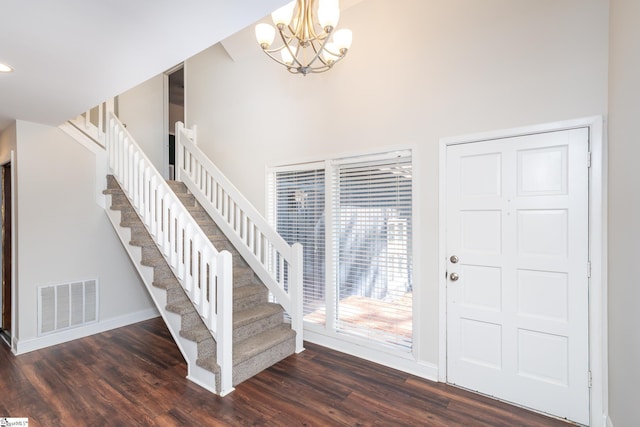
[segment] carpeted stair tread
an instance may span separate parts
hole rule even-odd
[[[132,228],[133,228],[138,226],[143,228],[142,223],[139,219],[137,220],[131,219],[127,219],[125,220],[121,220],[120,225],[121,227]]]
[[[118,204],[112,203],[111,207],[110,205],[110,210],[112,210],[125,211],[129,209],[133,209],[129,204],[121,203]]]
[[[170,289],[177,288],[181,287],[180,283],[175,278],[165,277],[166,278],[156,279],[152,280],[152,285],[159,288],[167,290]]]
[[[188,193],[188,189],[184,183],[180,181],[172,180],[168,180],[166,181],[169,186],[176,194],[181,193]]]
[[[233,316],[233,321],[234,329],[259,321],[264,318],[268,317],[275,314],[282,314],[283,310],[280,305],[272,303],[266,303],[239,311],[234,311]]]
[[[233,293],[234,299],[234,312],[244,310],[256,305],[268,302],[268,291],[263,285],[255,284],[250,284],[233,289]]]
[[[143,237],[139,238],[132,238],[129,243],[131,246],[142,247],[148,247],[153,246],[157,247],[155,243],[152,239]]]
[[[270,329],[252,337],[234,344],[233,361],[234,366],[246,361],[258,355],[283,342],[291,339],[295,339],[295,333],[288,324],[283,324],[275,328]]]
[[[219,374],[220,370],[215,356],[209,356],[211,357],[202,358],[198,358],[196,362],[197,365],[217,375]]]
[[[187,330],[181,330],[180,333],[181,336],[197,343],[208,339],[212,338],[211,332],[208,329],[204,324],[204,323],[191,328]]]
[[[227,241],[227,237],[222,234],[218,233],[206,233],[207,238],[214,244],[214,247],[219,248],[215,245],[219,242],[223,242]],[[225,249],[220,248],[223,250]]]
[[[234,299],[240,300],[243,299],[255,296],[255,295],[264,293],[266,295],[267,292],[262,285],[254,284],[247,284],[247,285],[239,287],[234,288],[233,295]]]
[[[181,202],[185,205],[185,207],[195,206],[196,201],[193,195],[189,194],[177,193],[176,195]]]
[[[190,300],[181,301],[176,303],[167,304],[165,308],[168,311],[178,314],[182,315],[194,312],[196,310]]]
[[[114,191],[110,194],[113,196],[122,196],[117,198],[119,202],[112,201],[110,208],[112,210],[118,210],[132,212],[136,212],[135,208],[131,205],[129,201],[120,189],[120,193]]]
[[[148,233],[149,232],[138,232],[131,234],[131,238],[129,244],[133,246],[144,247],[157,247],[156,243]]]
[[[247,285],[254,282],[255,274],[251,268],[247,267],[236,267],[234,266],[233,270],[233,274],[234,288]]]
[[[152,257],[146,258],[146,257],[141,260],[141,265],[151,267],[155,267],[163,263],[164,261],[165,263],[164,258],[156,257]]]

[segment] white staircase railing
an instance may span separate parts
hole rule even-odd
[[[183,182],[218,225],[269,290],[290,316],[293,329],[296,333],[296,352],[303,351],[303,295],[302,291],[303,275],[303,250],[300,244],[288,245],[255,208],[233,185],[204,153],[197,147],[195,127],[191,130],[184,127],[184,123],[178,122],[176,126],[176,179]]]
[[[115,176],[145,225],[174,271],[182,286],[216,340],[217,346],[217,362],[220,368],[220,379],[221,389],[217,392],[223,396],[233,390],[232,381],[232,311],[233,307],[232,284],[233,279],[231,254],[226,251],[218,252],[187,210],[118,119],[113,112],[107,114],[106,143],[109,170]]]
[[[99,145],[104,148],[105,144],[106,123],[109,112],[114,111],[115,99],[113,98],[83,113],[77,117],[68,121],[74,126],[95,141]]]

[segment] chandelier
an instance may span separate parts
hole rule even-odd
[[[275,27],[265,23],[258,24],[255,29],[257,41],[266,54],[275,61],[286,67],[288,71],[294,74],[301,74],[305,76],[310,73],[319,73],[329,70],[339,61],[344,58],[352,42],[352,31],[345,29],[334,31],[339,19],[340,12],[338,0],[295,0],[276,10],[271,14]],[[283,44],[271,49],[277,31]]]

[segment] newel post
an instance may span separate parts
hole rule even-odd
[[[196,137],[197,133],[197,126],[194,125],[192,129],[186,128],[184,123],[177,121],[175,127],[176,141],[176,145],[175,149],[176,151],[175,180],[178,181],[182,181],[181,177],[183,168],[188,172],[190,171],[192,165],[185,165],[185,151],[183,138],[189,138],[195,146],[197,143]]]
[[[296,333],[296,353],[304,352],[303,339],[303,319],[304,315],[303,306],[303,246],[299,243],[292,244],[292,256],[291,265],[293,274],[291,282],[289,282],[289,292],[291,297],[292,309],[291,318],[292,328]]]
[[[222,251],[217,256],[217,320],[216,324],[217,362],[220,369],[220,390],[217,392],[223,397],[234,390],[233,383],[233,306],[233,287],[232,256],[230,252],[226,251]]]
[[[185,124],[179,121],[175,125],[175,133],[176,137],[175,144],[175,156],[174,175],[174,179],[179,182],[182,182],[181,175],[182,167],[184,164],[184,149],[182,141],[183,135],[183,131],[186,131]]]

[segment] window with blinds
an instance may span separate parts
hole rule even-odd
[[[304,311],[305,321],[324,325],[325,321],[324,307],[325,303],[325,174],[324,169],[313,169],[309,170],[275,172],[275,202],[272,206],[272,215],[278,232],[288,244],[299,242],[303,247],[303,283]]]
[[[333,240],[337,246],[334,251],[336,296],[336,330],[365,337],[375,341],[410,348],[412,343],[412,264],[411,260],[412,232],[412,166],[410,153],[395,153],[395,157],[353,162],[346,161],[335,164],[333,172]]]
[[[304,321],[322,327],[327,334],[351,335],[398,348],[410,349],[412,345],[412,163],[410,150],[362,158],[342,159],[305,166],[276,169],[270,175],[270,217],[277,230],[289,244],[300,242],[304,249]],[[325,176],[330,178],[330,192],[325,194]]]

